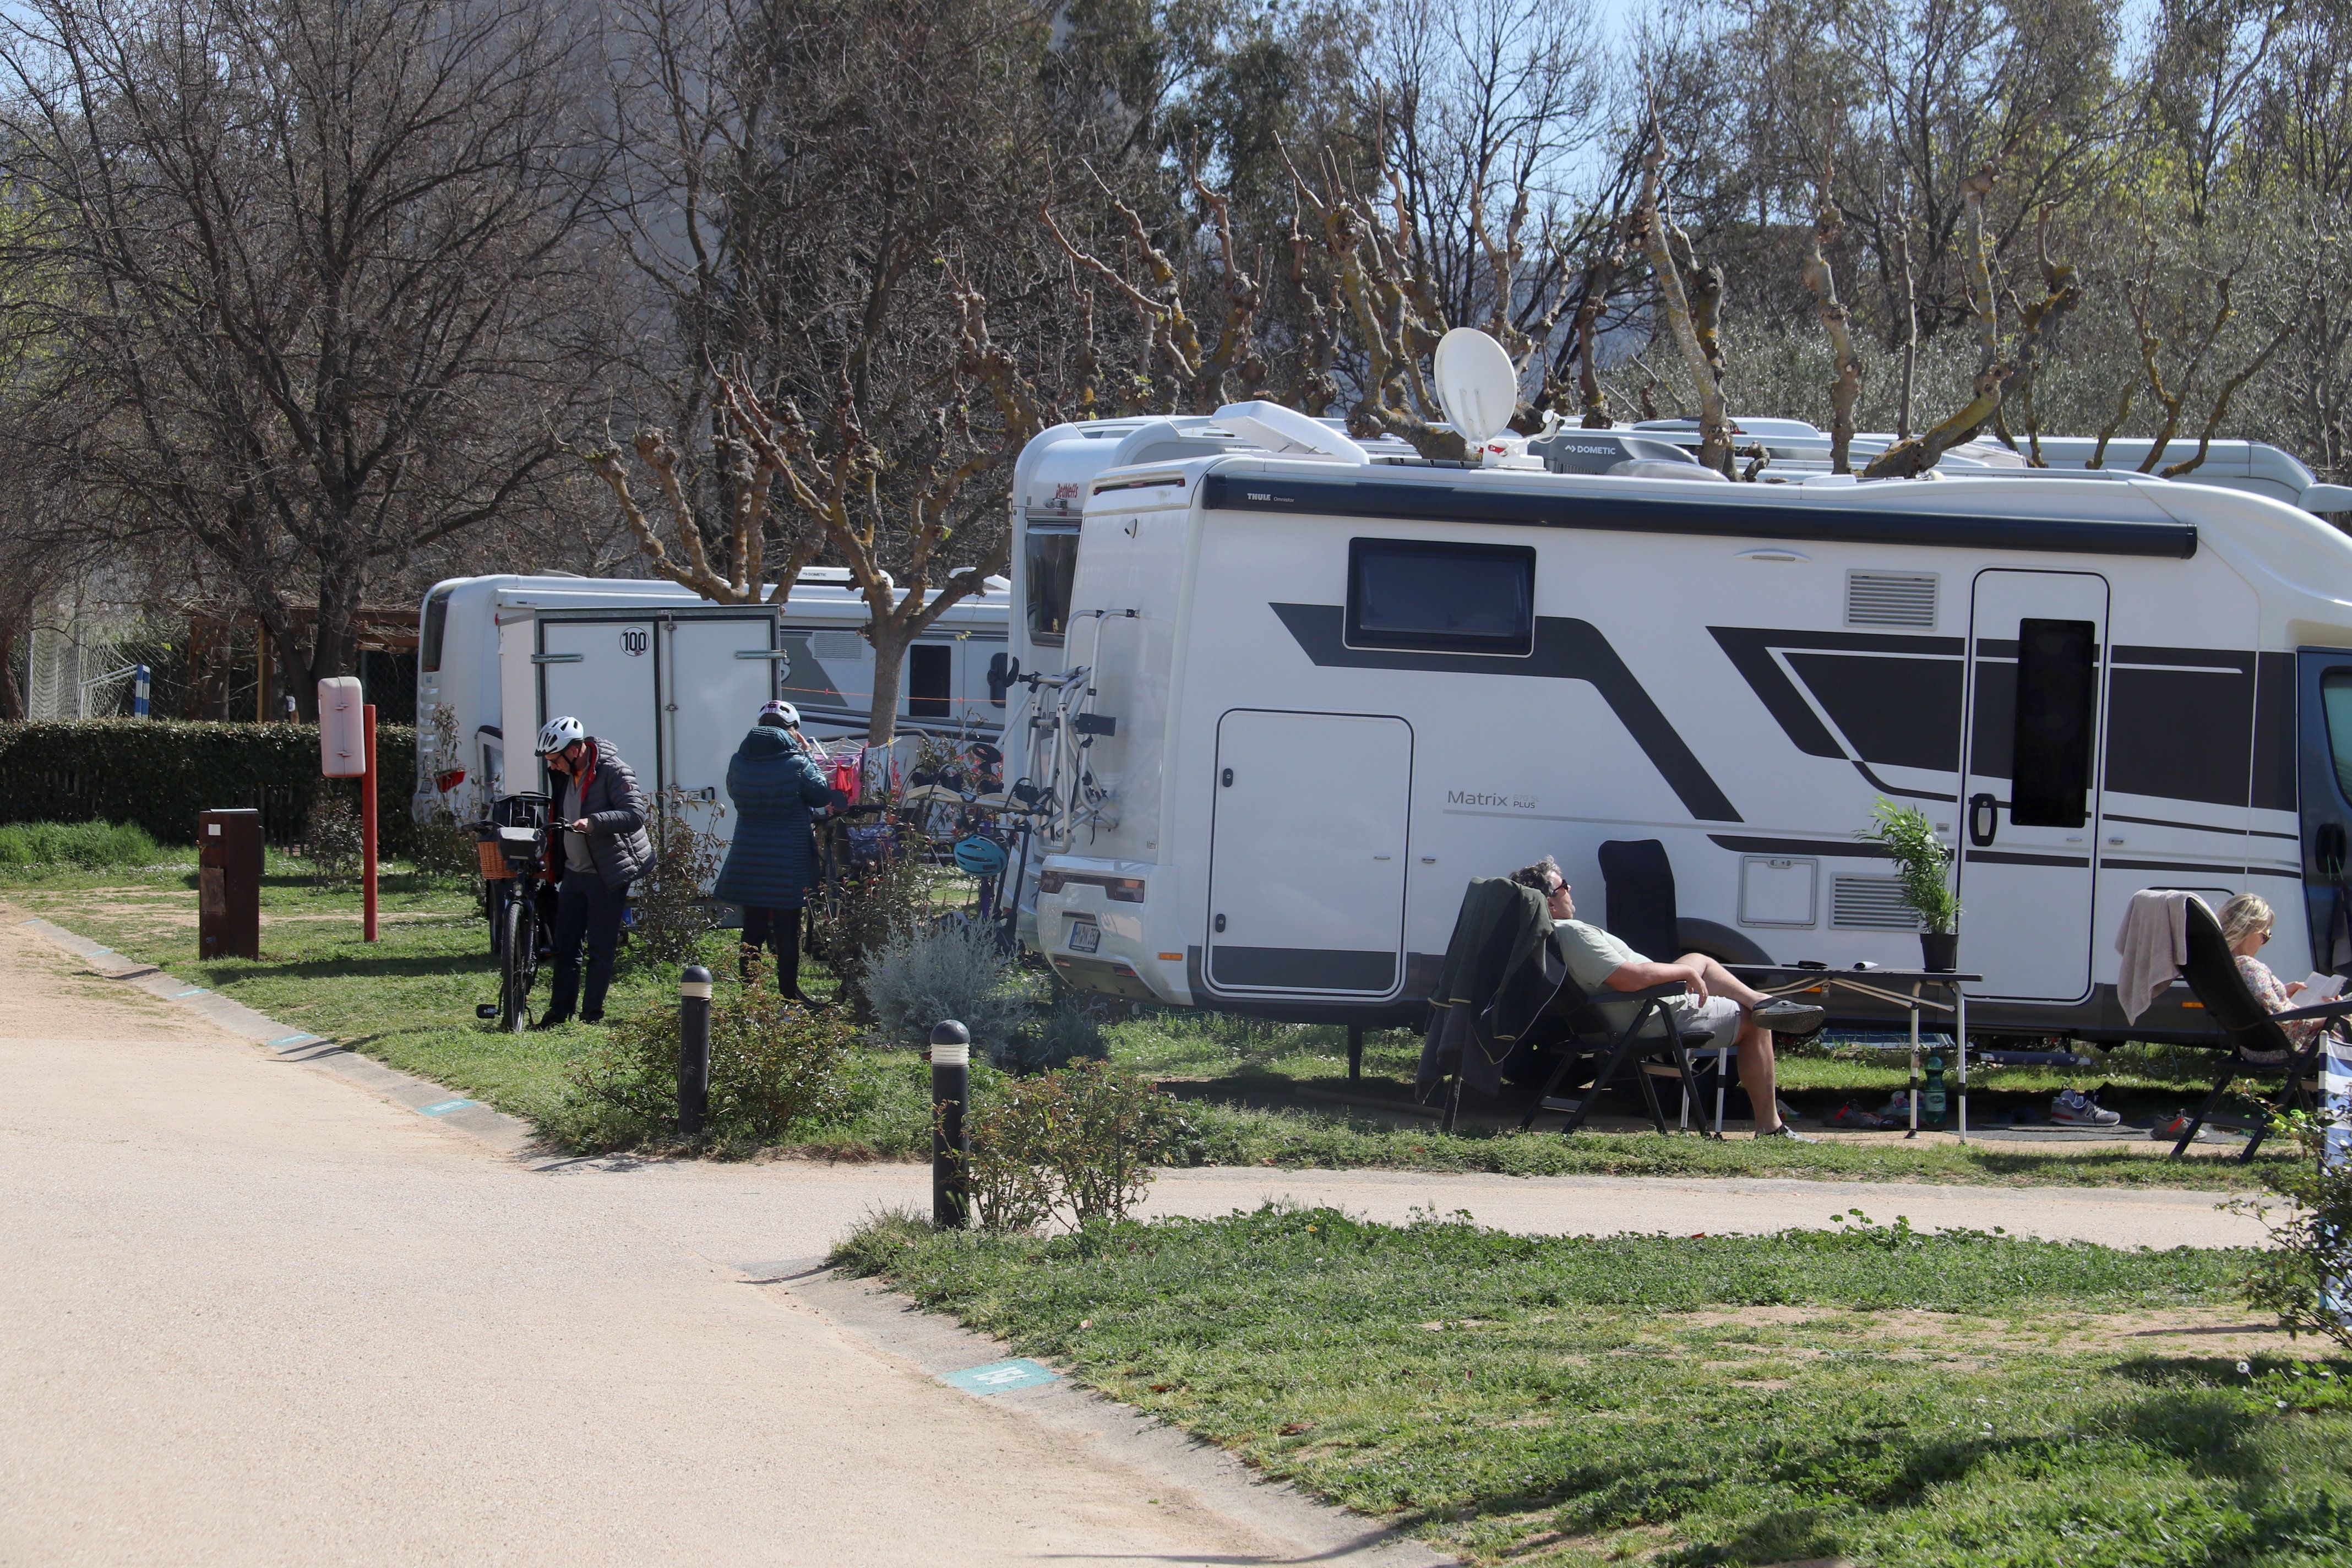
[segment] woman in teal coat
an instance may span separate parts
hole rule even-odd
[[[817,883],[817,860],[811,825],[813,809],[828,805],[832,795],[799,736],[797,710],[789,703],[770,701],[730,763],[726,784],[737,815],[734,836],[713,892],[716,899],[744,909],[740,970],[747,982],[763,943],[775,952],[778,990],[785,996],[805,1002],[798,987],[801,921],[806,892]]]

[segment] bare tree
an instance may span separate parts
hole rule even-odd
[[[1062,280],[1024,237],[1051,172],[1039,81],[1051,37],[1048,14],[1029,1],[630,0],[615,116],[628,197],[621,229],[656,300],[635,357],[651,420],[626,445],[660,494],[658,525],[637,498],[620,442],[583,444],[581,456],[606,483],[655,571],[726,603],[781,598],[810,561],[827,554],[845,567],[867,605],[875,662],[868,738],[885,745],[895,736],[907,647],[949,606],[983,591],[1009,557],[1001,481],[1055,401],[1082,354],[1058,303]],[[1015,324],[1004,344],[990,336],[992,310]]]
[[[528,0],[441,7],[377,0],[32,0],[0,33],[0,68],[14,82],[0,116],[26,216],[0,258],[69,280],[39,297],[48,394],[84,411],[75,450],[88,507],[121,528],[172,530],[220,565],[271,633],[284,684],[310,713],[318,678],[353,668],[353,623],[371,577],[529,499],[555,452],[541,410],[576,396],[589,369],[570,341],[579,258],[571,246],[593,184],[573,121],[566,26]]]

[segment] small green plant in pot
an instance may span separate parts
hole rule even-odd
[[[1919,807],[1902,805],[1882,798],[1874,805],[1874,824],[1856,836],[1884,846],[1895,863],[1905,901],[1919,916],[1923,926],[1921,941],[1926,969],[1949,972],[1957,966],[1957,921],[1961,910],[1949,879],[1950,851],[1937,836],[1933,824]]]

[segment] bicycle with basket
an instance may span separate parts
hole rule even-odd
[[[548,877],[548,831],[551,804],[545,794],[527,792],[498,798],[485,819],[467,825],[476,837],[485,912],[489,925],[491,955],[499,961],[499,1001],[477,1005],[477,1017],[497,1021],[503,1032],[519,1033],[529,1025],[529,998],[541,963],[551,955],[554,888]]]

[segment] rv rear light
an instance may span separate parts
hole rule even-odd
[[[1105,884],[1108,898],[1111,900],[1136,903],[1145,902],[1145,882],[1140,878],[1109,879]]]
[[[1047,868],[1039,873],[1038,890],[1045,894],[1057,894],[1064,890],[1066,880],[1064,873],[1058,869]]]

